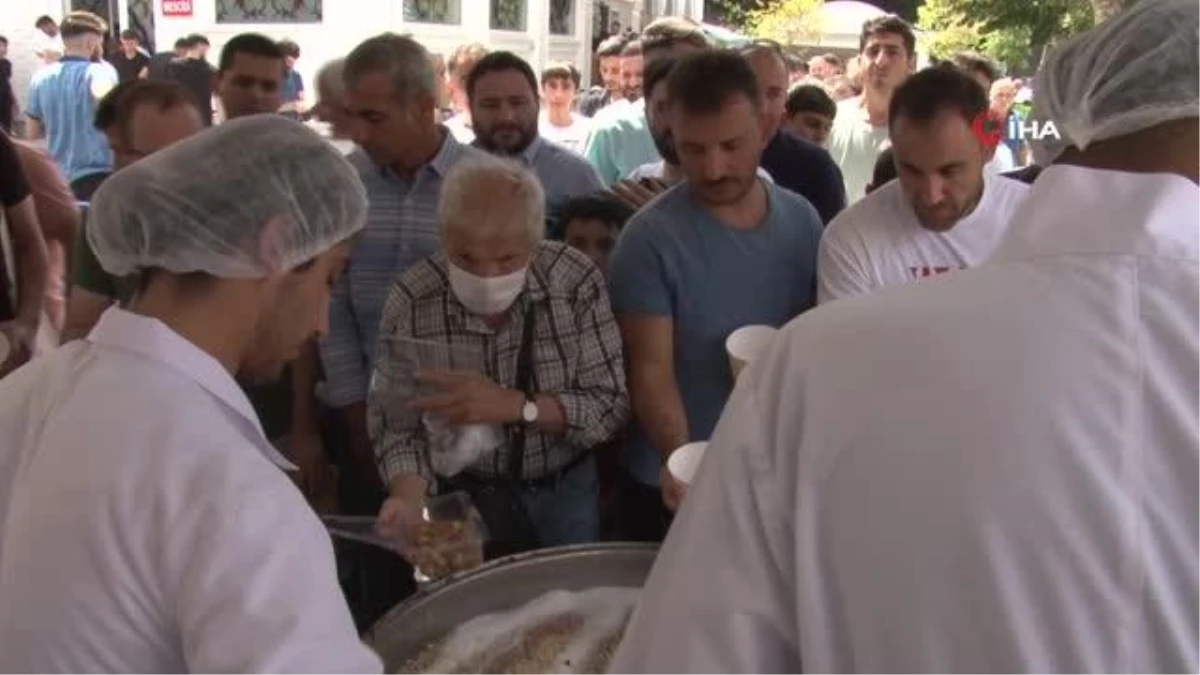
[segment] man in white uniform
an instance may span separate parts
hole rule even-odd
[[[1045,169],[992,261],[975,269],[819,308],[788,325],[768,353],[743,374],[650,577],[611,672],[1195,672],[1200,669],[1198,468],[1200,223],[1197,32],[1200,14],[1196,0],[1142,0],[1122,14],[1065,44],[1048,58],[1038,73],[1036,106],[1059,126],[1070,148],[1038,157]]]
[[[329,288],[345,264],[349,240],[364,224],[367,200],[357,172],[333,147],[300,123],[267,114],[231,121],[146,158],[109,178],[92,202],[87,236],[102,266],[115,276],[137,276],[139,289],[125,308],[110,308],[90,335],[20,369],[0,384],[0,622],[0,672],[380,672],[380,661],[358,638],[337,580],[330,538],[282,469],[294,469],[270,444],[234,375],[259,380],[277,378],[306,342],[326,329]]]
[[[897,179],[889,182],[835,217],[822,236],[818,271],[818,301],[822,303],[977,265],[988,258],[1006,231],[1012,217],[1030,190],[1026,184],[989,174],[984,170],[992,149],[972,132],[972,120],[988,110],[988,96],[970,77],[951,66],[928,68],[910,77],[892,96],[889,117]]]

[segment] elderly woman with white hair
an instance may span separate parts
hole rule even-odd
[[[461,162],[446,176],[439,205],[442,250],[402,273],[393,286],[383,312],[374,382],[368,403],[369,428],[380,470],[390,493],[380,512],[380,526],[386,533],[399,529],[409,516],[420,512],[432,488],[465,490],[473,497],[487,524],[494,544],[489,555],[598,540],[598,488],[593,450],[613,439],[627,422],[629,413],[621,341],[602,274],[586,256],[560,243],[544,240],[544,196],[536,176],[509,160],[485,157]],[[474,370],[434,370],[424,362],[410,368],[416,340],[424,353],[473,350],[480,355]],[[455,458],[479,458],[465,466],[448,460]],[[443,357],[443,363],[460,369],[462,361]]]

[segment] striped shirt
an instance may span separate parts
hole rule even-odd
[[[331,294],[328,336],[321,343],[321,355],[327,379],[321,396],[332,407],[341,407],[365,401],[375,351],[381,312],[391,284],[398,274],[439,248],[440,240],[436,212],[438,197],[444,176],[459,160],[483,153],[459,143],[447,132],[440,150],[428,164],[419,169],[411,183],[372,161],[362,150],[356,150],[347,158],[357,167],[368,194],[369,208],[366,226],[355,242],[346,273],[342,275]]]
[[[381,472],[388,482],[399,473],[432,477],[428,433],[419,416],[406,407],[413,390],[411,357],[397,337],[424,340],[480,352],[485,375],[505,387],[515,388],[517,361],[528,311],[534,319],[532,378],[534,392],[554,395],[563,407],[568,428],[564,435],[529,433],[522,465],[524,479],[544,478],[567,466],[582,453],[614,439],[627,423],[629,412],[621,339],[601,273],[583,254],[560,243],[542,241],[531,262],[525,288],[510,311],[512,319],[495,330],[462,306],[448,285],[445,254],[439,252],[402,274],[392,289],[383,313],[381,348],[368,407],[368,428]],[[508,476],[510,456],[506,446],[469,468],[467,472],[485,477]]]

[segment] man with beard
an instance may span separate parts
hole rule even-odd
[[[971,76],[950,65],[928,68],[910,77],[892,96],[889,118],[892,148],[899,177],[850,207],[831,222],[821,241],[818,296],[823,303],[978,265],[990,257],[1028,193],[1026,184],[990,173],[985,167],[993,149],[974,135],[971,122],[988,110],[988,97]]]
[[[586,160],[562,146],[543,140],[538,133],[539,106],[536,77],[530,64],[511,52],[501,51],[491,53],[479,60],[466,79],[465,86],[476,138],[473,144],[491,154],[516,159],[526,165],[538,178],[545,192],[547,229],[555,237],[558,233],[558,211],[570,198],[602,190],[603,185],[597,172]]]
[[[673,509],[681,497],[681,489],[664,470],[670,452],[691,441],[707,440],[734,385],[722,343],[732,331],[750,324],[781,325],[813,305],[817,248],[822,226],[819,215],[807,200],[757,177],[761,153],[770,137],[755,73],[739,54],[721,51],[703,51],[680,59],[667,80],[669,121],[685,181],[673,187],[630,219],[612,256],[610,272],[611,297],[629,355],[630,394],[637,423],[626,460],[630,536],[640,540],[661,540],[670,519],[663,502]]]
[[[596,114],[583,154],[596,168],[605,183],[613,183],[644,163],[654,161],[657,154],[647,127],[644,99],[634,102],[618,101]],[[657,19],[644,29],[641,36],[641,66],[647,67],[658,59],[679,56],[692,51],[707,49],[709,45],[706,35],[699,27],[681,18],[668,16]],[[623,58],[622,71],[628,65]]]
[[[871,177],[875,161],[882,144],[888,137],[888,109],[893,92],[912,71],[915,65],[915,38],[911,26],[897,15],[887,15],[866,21],[860,37],[860,61],[865,67],[862,95],[840,101],[828,143],[829,152],[843,174],[845,192],[851,204],[861,198]]]
[[[640,208],[662,192],[684,179],[669,126],[667,78],[677,62],[673,57],[655,61],[646,69],[643,79],[643,93],[645,101],[647,125],[656,148],[662,159],[639,166],[623,179],[610,188],[613,194],[634,208]],[[768,181],[773,180],[768,172],[759,167],[758,175]]]

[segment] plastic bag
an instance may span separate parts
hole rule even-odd
[[[402,337],[386,339],[383,346],[388,352],[388,373],[376,372],[371,384],[375,396],[386,410],[388,416],[400,418],[397,423],[408,427],[420,423],[426,430],[429,461],[435,473],[448,478],[456,475],[468,467],[486,459],[504,442],[503,429],[497,425],[476,425],[452,426],[432,415],[424,414],[418,419],[408,416],[420,415],[408,407],[414,398],[440,393],[437,388],[417,382],[418,371],[446,371],[486,373],[483,352],[475,347]]]
[[[470,466],[491,455],[504,440],[503,430],[497,425],[476,424],[452,427],[435,416],[427,414],[421,419],[427,431],[430,463],[435,473],[447,478],[455,476]]]
[[[419,522],[412,522],[398,538],[388,538],[380,534],[375,516],[322,515],[321,520],[332,536],[395,551],[414,566],[414,578],[419,583],[432,581],[479,567],[484,560],[484,545],[490,536],[482,518],[468,495],[462,492],[455,492],[445,495],[430,497],[421,513]]]

